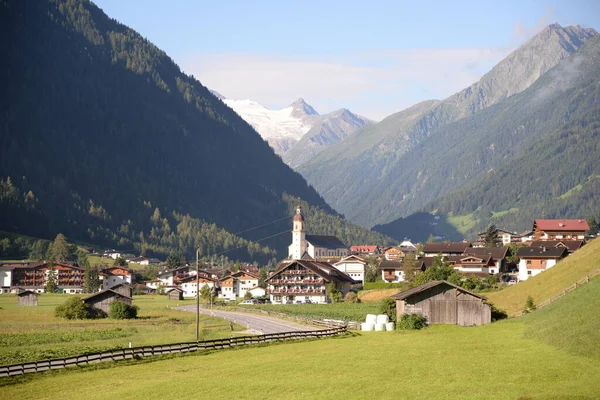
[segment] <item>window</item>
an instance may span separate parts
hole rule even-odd
[[[528,276],[529,275],[532,275],[532,271],[527,271]]]
[[[527,260],[526,264],[529,265],[533,264],[532,263],[532,261],[531,260]]]

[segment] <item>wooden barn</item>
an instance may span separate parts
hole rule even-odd
[[[454,324],[462,326],[483,325],[491,322],[491,306],[485,303],[486,298],[466,290],[446,281],[432,281],[397,294],[391,297],[396,299],[396,309],[398,320],[404,314],[421,314],[426,317],[429,324]]]
[[[178,288],[174,288],[168,291],[168,299],[171,300],[183,300],[183,295],[184,291],[182,289]]]
[[[94,294],[83,299],[85,303],[90,305],[94,308],[101,310],[108,313],[110,304],[114,301],[120,301],[130,305],[132,304],[132,298],[128,296],[110,289],[108,289]]]
[[[111,290],[121,294],[128,297],[132,297],[133,295],[133,290],[132,286],[126,283],[120,283],[116,285],[109,288]]]
[[[35,292],[30,290],[26,290],[17,294],[17,305],[20,306],[37,306],[38,304],[38,299],[39,295]]]

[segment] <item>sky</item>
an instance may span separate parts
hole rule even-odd
[[[162,0],[95,0],[96,4],[111,17],[134,29],[172,57],[185,73],[193,75],[204,85],[231,99],[252,99],[272,109],[284,108],[300,97],[322,114],[344,107],[376,121],[424,100],[445,98],[475,82],[508,54],[551,23],[557,22],[562,25],[579,25],[600,30],[600,1],[586,0],[421,1],[254,0],[228,1],[178,0],[170,2]]]

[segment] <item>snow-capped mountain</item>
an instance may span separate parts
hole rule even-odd
[[[250,99],[242,100],[229,99],[213,90],[211,92],[231,108],[247,122],[267,141],[277,154],[282,156],[293,149],[291,156],[284,157],[284,161],[295,168],[312,158],[327,146],[342,140],[361,126],[373,122],[346,110],[340,110],[320,116],[315,109],[300,98],[285,108],[278,110],[272,110]],[[310,136],[310,141],[306,136]]]

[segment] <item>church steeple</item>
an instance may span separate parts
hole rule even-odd
[[[292,243],[289,247],[289,253],[288,258],[295,260],[300,259],[306,250],[307,246],[305,237],[304,224],[304,217],[302,213],[301,205],[297,205],[296,213],[293,218]]]

